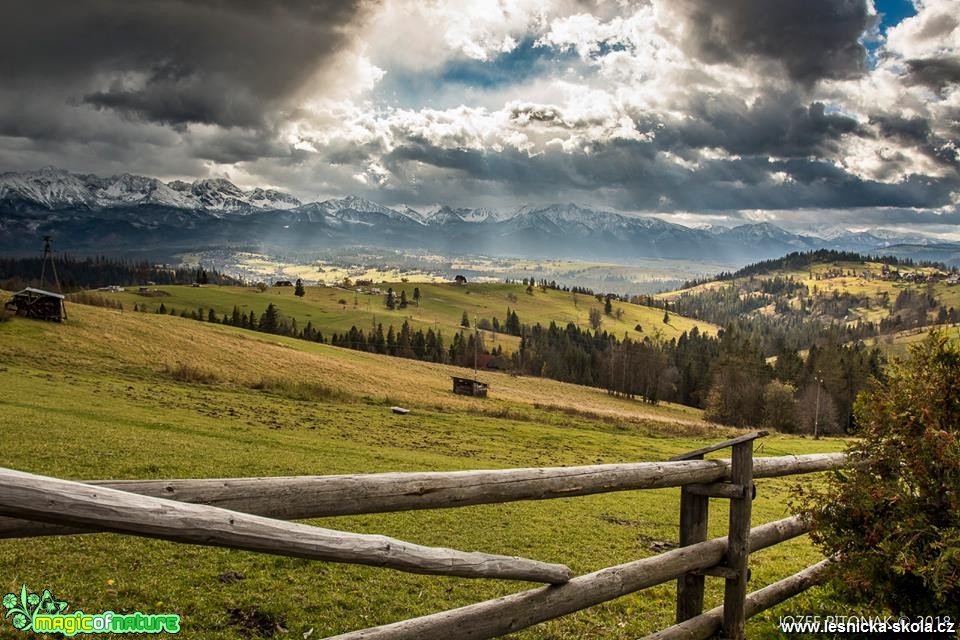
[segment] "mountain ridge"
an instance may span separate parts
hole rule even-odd
[[[163,181],[127,173],[105,177],[46,167],[34,172],[0,174],[0,247],[19,244],[23,237],[52,233],[65,237],[67,247],[86,250],[108,242],[122,247],[148,242],[168,248],[202,245],[267,244],[277,247],[305,248],[350,245],[367,245],[500,255],[600,259],[659,258],[720,260],[733,263],[821,248],[874,252],[890,245],[924,245],[935,241],[918,235],[831,230],[831,238],[790,232],[769,222],[747,223],[730,228],[694,228],[655,218],[565,203],[520,206],[509,210],[434,205],[421,211],[406,205],[391,207],[355,195],[305,203],[290,194],[275,189],[259,188],[244,191],[225,178]]]

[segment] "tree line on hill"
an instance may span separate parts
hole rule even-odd
[[[104,257],[75,258],[65,254],[54,256],[54,265],[63,293],[69,293],[109,285],[127,286],[134,285],[144,285],[149,282],[159,285],[188,284],[195,283],[225,285],[243,285],[242,281],[222,273],[214,269],[177,267],[158,265],[145,261],[128,261]],[[14,258],[0,257],[0,289],[14,291],[29,287],[38,287],[43,269],[43,257]],[[53,271],[47,266],[44,285],[49,289],[53,280]]]
[[[920,267],[932,267],[946,271],[950,269],[942,263],[926,261],[916,261],[910,258],[880,255],[870,256],[854,252],[828,249],[819,249],[810,251],[793,252],[785,256],[753,263],[733,272],[725,271],[712,276],[684,281],[682,288],[686,289],[713,282],[726,281],[783,270],[788,271],[803,270],[815,265],[830,262],[871,262],[893,266]]]

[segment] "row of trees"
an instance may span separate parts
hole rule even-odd
[[[186,284],[197,282],[224,285],[241,285],[245,283],[213,269],[208,270],[202,267],[196,269],[159,265],[144,261],[128,261],[104,257],[75,258],[65,254],[54,256],[54,264],[62,289],[66,293],[108,285],[135,285],[153,282],[159,285]],[[43,257],[16,258],[0,257],[0,290],[17,290],[30,286],[39,286],[39,277],[43,268]],[[53,275],[48,264],[46,274],[48,288]]]
[[[775,271],[796,271],[827,262],[871,262],[893,266],[904,266],[908,267],[925,266],[946,269],[945,265],[940,263],[924,261],[917,262],[912,259],[878,255],[870,256],[854,252],[825,249],[812,250],[814,251],[794,252],[782,257],[757,262],[746,266],[734,272],[722,272],[715,276],[684,281],[682,288],[686,289],[712,282],[725,281],[752,276],[768,274]]]
[[[750,338],[733,330],[727,330],[720,341],[720,350],[711,367],[710,387],[704,403],[706,419],[737,426],[763,426],[787,432],[843,433],[853,427],[853,405],[857,394],[882,374],[882,360],[879,350],[867,348],[861,344],[845,345],[828,340],[821,346],[813,345],[804,359],[794,350],[784,348],[771,366]]]

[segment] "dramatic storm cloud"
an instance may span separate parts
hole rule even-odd
[[[845,224],[956,225],[960,200],[960,0],[734,0],[609,0],[313,1],[258,2],[129,0],[45,1],[7,4],[0,60],[0,170],[26,170],[49,164],[84,172],[135,172],[163,178],[225,176],[245,187],[273,185],[307,200],[355,193],[390,204],[488,206],[567,201],[655,214],[687,222],[764,218],[792,226],[840,221]]]

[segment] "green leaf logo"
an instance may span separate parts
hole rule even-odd
[[[34,593],[28,592],[26,586],[22,585],[19,596],[13,593],[9,593],[3,596],[2,603],[6,611],[5,618],[12,618],[11,622],[16,629],[24,631],[32,630],[35,616],[39,614],[62,614],[68,607],[68,603],[64,601],[57,601],[49,590],[44,590],[41,595]]]

